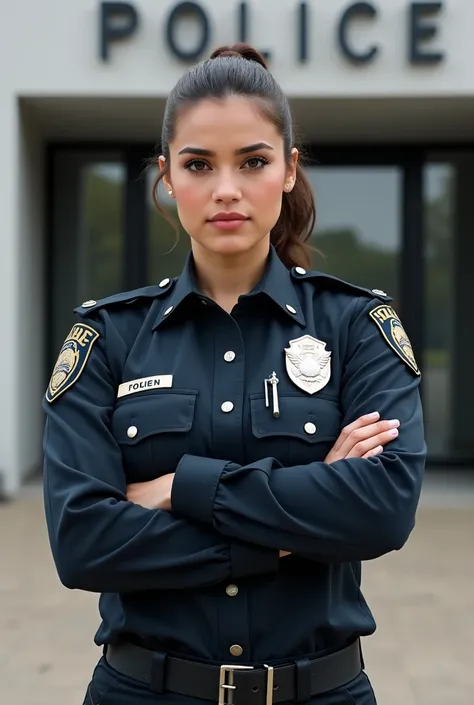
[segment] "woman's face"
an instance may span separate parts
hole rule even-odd
[[[280,216],[283,193],[291,190],[294,185],[298,152],[294,148],[290,165],[285,161],[283,140],[272,123],[264,117],[252,99],[232,96],[225,99],[201,101],[186,110],[177,122],[174,139],[170,144],[170,170],[164,181],[166,188],[171,189],[176,200],[180,221],[192,240],[193,250],[201,249],[217,255],[239,255],[262,247],[267,250],[270,232]],[[163,168],[166,162],[161,156],[159,167]]]

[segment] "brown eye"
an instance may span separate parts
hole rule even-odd
[[[257,156],[259,157],[251,157],[247,160],[246,161],[246,165],[248,166],[250,170],[257,170],[263,168],[266,164],[267,166],[268,162],[265,158],[261,157]]]
[[[186,164],[185,168],[191,171],[197,172],[201,172],[206,170],[207,165],[204,161],[200,160],[192,160]]]

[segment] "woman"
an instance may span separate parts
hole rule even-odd
[[[375,631],[373,619],[360,591],[361,562],[401,548],[413,528],[425,459],[418,370],[409,341],[388,297],[307,269],[309,258],[305,243],[313,228],[315,203],[298,161],[288,103],[260,55],[248,46],[221,49],[185,74],[169,96],[164,119],[159,178],[176,201],[180,219],[191,240],[191,253],[180,277],[143,289],[83,304],[60,353],[45,398],[45,504],[52,550],[61,581],[68,587],[100,593],[101,625],[94,641],[104,649],[83,703],[98,705],[230,703],[234,705],[305,702],[333,705],[375,703],[373,692],[363,668],[359,638]]]

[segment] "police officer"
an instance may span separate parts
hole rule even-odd
[[[419,393],[420,373],[408,338],[388,297],[310,270],[306,241],[313,228],[315,210],[311,190],[298,161],[288,103],[260,55],[248,46],[217,49],[211,58],[186,72],[168,98],[164,121],[159,176],[176,202],[181,223],[191,238],[191,251],[181,276],[157,285],[83,304],[59,354],[44,401],[46,414],[44,491],[49,537],[59,576],[66,587],[99,593],[102,622],[94,641],[104,648],[83,702],[94,705],[175,704],[266,705],[289,702],[368,705],[376,701],[363,664],[359,638],[374,632],[375,623],[360,591],[361,563],[402,547],[413,528],[426,456]]]

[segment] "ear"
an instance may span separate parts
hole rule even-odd
[[[168,193],[172,197],[173,195],[173,190],[171,182],[169,173],[163,176],[162,182],[164,186]],[[164,170],[166,166],[166,158],[162,155],[158,158],[158,163],[160,171]]]
[[[294,187],[296,180],[296,170],[299,158],[299,153],[297,149],[293,148],[291,152],[291,156],[290,163],[287,168],[284,189],[284,191],[288,193],[291,192]]]

